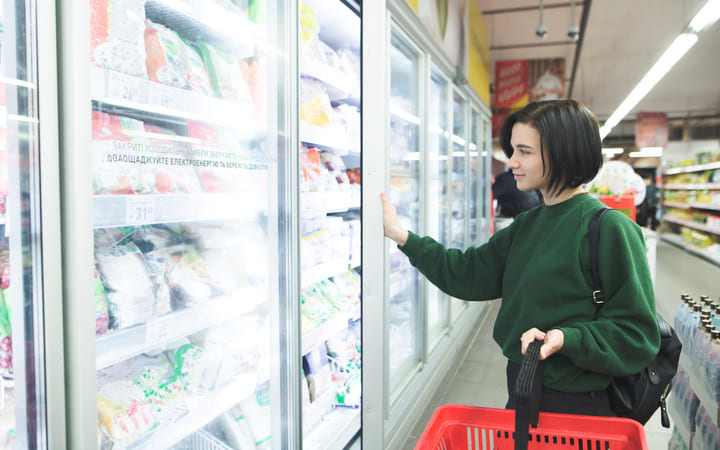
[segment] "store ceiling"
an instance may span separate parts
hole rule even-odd
[[[581,35],[579,41],[572,41],[567,34],[572,22],[572,4],[570,0],[544,0],[543,5],[543,23],[548,30],[543,40],[535,34],[540,23],[539,0],[477,0],[486,22],[489,34],[491,73],[493,79],[495,60],[566,58],[566,87],[569,97],[586,104],[602,122],[614,111],[707,0],[577,0],[575,7],[575,25],[580,27]],[[695,45],[605,139],[605,145],[634,143],[634,118],[637,111],[666,112],[671,120],[671,140],[673,127],[690,126],[684,131],[708,127],[717,131],[720,125],[720,20],[711,27],[701,32],[699,41]]]

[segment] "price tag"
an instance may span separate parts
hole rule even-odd
[[[177,102],[178,104],[177,98],[178,94],[177,90],[170,89],[162,85],[155,83],[151,83],[148,90],[148,102],[152,105],[158,107],[171,109],[175,109],[178,107]]]
[[[146,343],[151,343],[165,341],[171,338],[171,333],[173,329],[171,316],[163,316],[152,319],[146,323]]]
[[[118,100],[122,100],[132,102],[139,102],[141,95],[142,80],[113,72],[109,72],[107,89],[108,89],[108,97]]]
[[[127,196],[126,211],[126,217],[125,221],[127,225],[132,225],[153,223],[155,220],[155,200],[153,197],[137,196]]]

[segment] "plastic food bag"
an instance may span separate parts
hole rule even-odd
[[[200,41],[199,44],[200,51],[206,63],[211,81],[217,94],[222,98],[233,99],[239,101],[250,101],[250,90],[238,60],[231,55],[205,42]]]
[[[329,96],[322,82],[314,78],[302,77],[300,84],[300,117],[302,122],[321,127],[332,124],[334,115]]]
[[[120,446],[126,446],[140,438],[156,426],[157,421],[151,410],[150,404],[142,390],[130,380],[110,383],[101,388],[97,395],[98,405],[98,418],[101,425],[110,437]]]
[[[150,80],[174,87],[183,88],[189,88],[188,83],[184,73],[185,69],[184,57],[182,53],[184,45],[177,33],[159,24],[154,23],[150,21],[146,21],[146,27],[144,32],[145,50],[147,55],[146,60],[147,71]]]
[[[90,5],[91,20],[90,24],[91,32],[91,50],[92,60],[95,65],[141,78],[148,78],[145,63],[146,57],[144,40],[145,0],[91,0]]]
[[[145,174],[141,169],[141,165],[137,163],[145,154],[147,150],[147,142],[143,122],[131,118],[113,115],[97,111],[92,111],[93,181],[94,194],[126,194],[149,193],[153,191],[154,180],[151,174]]]
[[[115,245],[102,252],[96,252],[97,264],[106,289],[106,294],[108,302],[109,324],[110,329],[124,328],[140,323],[146,322],[153,314],[155,301],[152,283],[143,262],[141,252],[134,243],[129,242],[122,245]]]

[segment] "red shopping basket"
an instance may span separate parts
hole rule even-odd
[[[443,405],[436,410],[416,446],[414,450],[514,450],[515,410],[455,405]],[[640,423],[630,419],[539,412],[538,427],[529,429],[528,449],[619,450],[648,450],[644,428]]]

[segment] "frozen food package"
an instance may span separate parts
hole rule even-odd
[[[204,350],[198,346],[189,343],[175,349],[169,350],[165,353],[172,363],[174,368],[174,371],[168,382],[160,387],[164,386],[170,383],[178,383],[182,388],[185,393],[190,394],[199,392],[203,385],[213,383],[207,381],[206,377],[215,375],[206,370]]]
[[[206,67],[198,50],[188,41],[181,39],[183,44],[184,66],[184,72],[186,80],[191,90],[199,92],[209,96],[214,96],[214,91]]]
[[[314,78],[306,77],[301,77],[300,88],[300,117],[302,122],[321,127],[329,125],[333,123],[333,110],[331,105],[329,96],[322,82]]]
[[[168,267],[168,263],[164,257],[156,252],[151,252],[142,254],[143,261],[153,286],[154,301],[153,316],[157,317],[168,313],[172,311],[170,289],[165,278],[165,274]]]
[[[98,419],[104,430],[118,446],[126,446],[137,440],[153,429],[158,423],[151,410],[150,403],[145,396],[142,390],[131,381],[127,380],[110,383],[101,388],[97,395],[98,403]]]
[[[267,69],[267,58],[263,55],[257,55],[256,57],[245,59],[241,59],[238,63],[245,78],[248,82],[252,99],[255,109],[256,119],[261,122],[267,111],[267,94],[268,96],[267,83],[268,78]]]
[[[232,449],[241,450],[256,450],[255,439],[251,429],[240,409],[237,408],[233,410],[238,414],[237,418],[232,412],[223,413],[218,420],[221,432]]]
[[[173,31],[160,24],[154,23],[148,20],[144,32],[144,38],[146,57],[146,64],[149,79],[162,84],[179,88],[187,88],[188,84],[185,74],[185,64],[183,54],[183,44],[179,36]]]
[[[335,179],[341,191],[350,191],[350,183],[346,171],[345,165],[341,157],[331,152],[321,152],[320,155],[323,163],[330,173]]]
[[[108,306],[104,287],[96,268],[94,270],[94,285],[95,307],[95,313],[96,335],[101,335],[107,333],[109,330],[109,323]]]
[[[129,194],[152,193],[155,181],[151,174],[144,174],[139,163],[146,154],[148,145],[143,124],[142,122],[131,118],[114,115],[98,111],[92,111],[92,150],[93,172],[93,188],[94,194]]]
[[[319,26],[315,12],[313,9],[303,2],[301,2],[300,9],[300,39],[298,45],[301,60],[326,64],[327,60],[319,39]]]
[[[250,426],[253,435],[255,439],[255,445],[257,449],[269,449],[271,437],[271,421],[270,392],[269,381],[267,381],[258,386],[254,394],[241,401],[239,405],[231,408],[230,412],[235,418],[239,417],[243,417]]]
[[[152,283],[148,275],[146,267],[143,262],[141,252],[134,243],[128,242],[123,245],[115,245],[102,252],[96,252],[97,265],[106,290],[106,295],[108,303],[109,325],[110,329],[126,328],[136,324],[145,322],[152,316],[155,302]]]
[[[90,5],[91,54],[93,64],[130,75],[147,79],[147,73],[145,63],[146,58],[144,38],[145,22],[145,0],[91,0]]]
[[[239,63],[239,59],[235,58],[230,54],[206,42],[200,41],[198,46],[205,62],[212,83],[215,91],[219,97],[223,98],[232,99],[241,102],[250,102],[250,89],[241,67]]]
[[[167,226],[163,224],[155,224],[136,227],[133,232],[129,236],[132,240],[143,253],[149,253],[159,249],[170,247],[182,243],[182,238]]]
[[[306,375],[311,403],[317,402],[322,395],[332,388],[332,382],[329,361],[323,349],[317,347],[303,356],[303,369]]]
[[[217,293],[213,280],[203,259],[193,247],[186,245],[180,245],[174,247],[158,250],[158,255],[168,261],[168,267],[166,271],[166,279],[170,289],[172,310],[179,310],[205,302]]]
[[[13,367],[13,353],[12,336],[11,317],[10,288],[0,290],[0,375],[4,378],[12,378],[14,370]]]

